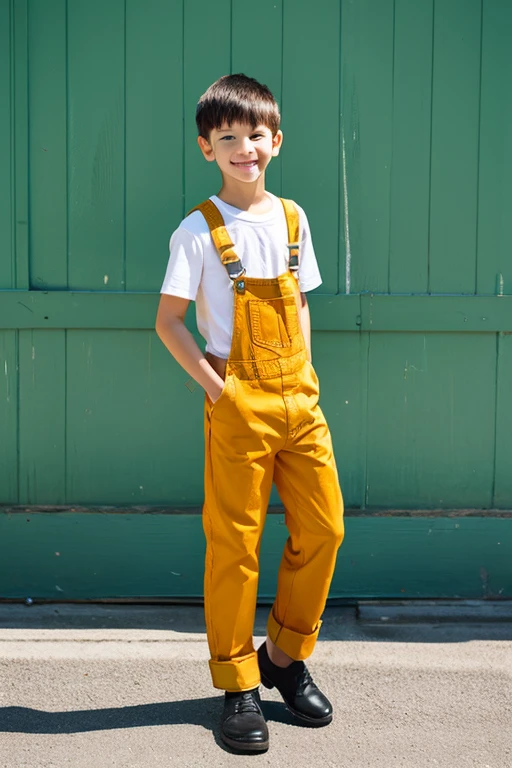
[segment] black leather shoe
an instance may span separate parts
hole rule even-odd
[[[269,744],[269,738],[268,729],[260,707],[258,688],[249,691],[237,692],[226,692],[221,724],[221,737],[224,742],[233,749],[240,752],[263,752],[268,750]]]
[[[282,668],[276,665],[270,660],[265,641],[258,650],[258,658],[261,678],[261,682],[269,689],[276,687],[282,696],[287,707],[295,717],[305,724],[312,726],[323,726],[329,724],[332,720],[332,706],[328,700],[315,684],[303,661],[294,661],[287,668]]]

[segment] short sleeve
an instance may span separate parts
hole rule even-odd
[[[196,298],[201,279],[203,267],[203,252],[200,239],[183,227],[179,227],[172,235],[169,246],[170,254],[165,276],[160,293],[173,295],[194,301]]]
[[[300,220],[301,239],[299,255],[299,283],[300,291],[304,293],[312,290],[321,285],[322,280],[313,246],[311,234],[307,217],[303,209],[299,206],[297,206],[299,212]]]

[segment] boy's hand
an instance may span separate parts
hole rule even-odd
[[[300,321],[306,347],[307,357],[310,363],[312,361],[311,348],[311,328],[309,308],[307,300],[306,294],[301,292],[300,297],[301,295]]]
[[[184,323],[189,301],[182,298],[163,294],[160,301],[156,323],[156,330],[161,340],[176,360],[198,384],[204,388],[213,403],[218,399],[222,391],[224,384],[222,377],[213,369],[199,348],[194,338]]]
[[[222,392],[224,385],[224,383],[221,378],[220,380],[223,384],[219,387],[218,385],[213,385],[206,390],[206,391],[211,402],[213,404],[218,400]]]

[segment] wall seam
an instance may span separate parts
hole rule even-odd
[[[233,0],[231,0],[230,5],[230,37],[229,35],[230,43],[230,49],[229,68],[230,74],[233,74]]]
[[[483,0],[481,0],[480,35],[480,51],[479,74],[479,95],[478,99],[479,111],[478,119],[477,158],[476,195],[475,248],[475,274],[474,295],[478,295],[479,240],[480,216],[480,175],[481,135],[482,113],[482,82],[483,60]]]
[[[10,34],[9,79],[9,85],[10,127],[10,211],[11,235],[11,288],[15,290],[17,283],[16,242],[15,209],[16,211],[15,198],[16,191],[15,186],[15,111],[14,84],[14,71],[15,67],[14,56],[15,49],[14,28],[14,10],[13,6],[14,0],[9,3],[9,30]]]
[[[127,0],[124,0],[124,38],[123,61],[123,137],[123,257],[122,280],[122,289],[125,293],[127,289],[127,217],[126,213],[127,207],[127,195],[126,191],[127,185],[127,93]]]
[[[499,415],[499,387],[500,365],[500,358],[502,333],[498,332],[496,335],[496,354],[495,377],[494,417],[494,440],[493,471],[491,493],[491,508],[495,509],[496,501],[496,488],[497,466],[497,449],[498,437]]]
[[[388,220],[388,293],[391,294],[391,251],[392,229],[393,199],[393,170],[394,148],[394,141],[395,93],[395,52],[396,30],[396,0],[393,0],[393,20],[392,43],[392,58],[391,81],[391,137],[389,177],[389,197]]]
[[[343,77],[342,54],[342,5],[340,2],[339,7],[339,32],[338,36],[339,50],[338,72],[339,80],[338,99],[339,97],[338,122],[338,220],[337,242],[338,246],[337,271],[337,293],[341,293],[341,268],[340,266],[342,246],[342,218],[343,220],[343,233],[345,230],[345,223],[344,219],[345,205],[345,187],[344,183],[345,173],[345,167],[343,147]],[[347,293],[347,254],[345,249],[345,290]]]
[[[69,213],[70,181],[69,177],[70,169],[69,153],[70,155],[69,120],[69,0],[65,0],[65,90],[66,88],[65,99],[66,131],[66,147],[65,151],[66,161],[66,287],[69,291],[70,276],[69,269],[70,256]]]
[[[63,504],[71,503],[68,497],[68,329],[64,329],[64,411],[64,483],[63,487],[64,495]]]
[[[17,503],[21,505],[21,456],[20,433],[20,393],[21,389],[20,382],[20,329],[14,330],[15,346],[16,383],[16,457],[17,461],[16,465],[17,469],[16,476],[16,489]]]
[[[281,114],[283,114],[284,94],[284,50],[285,28],[285,0],[282,0],[281,11],[281,86],[280,103]],[[281,157],[280,168],[280,196],[283,196],[283,169],[284,163]]]
[[[182,68],[182,123],[182,220],[185,216],[186,200],[186,146],[185,135],[186,131],[185,110],[185,0],[182,0],[182,54],[181,58]]]
[[[432,203],[432,172],[433,120],[434,98],[434,56],[435,34],[435,0],[432,1],[432,38],[431,77],[431,101],[430,116],[429,159],[429,188],[428,219],[427,268],[427,294],[431,294],[431,225]]]

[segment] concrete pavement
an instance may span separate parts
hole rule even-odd
[[[391,606],[364,604],[359,608],[331,606],[326,611],[321,637],[309,666],[316,680],[334,702],[335,720],[325,729],[310,729],[295,725],[275,691],[261,690],[271,738],[270,750],[261,756],[239,756],[226,751],[218,737],[218,722],[223,699],[210,685],[207,664],[208,654],[201,607],[176,606],[52,605],[0,605],[0,768],[132,768],[244,766],[370,768],[512,768],[512,607],[507,603],[466,603],[422,603]],[[256,645],[264,638],[267,608],[259,608],[255,627]]]

